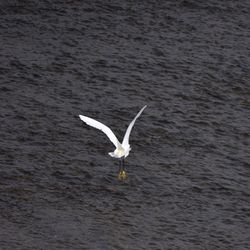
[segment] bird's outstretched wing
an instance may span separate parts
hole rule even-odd
[[[128,149],[130,147],[129,142],[129,137],[133,126],[136,120],[141,114],[143,111],[147,106],[148,105],[145,105],[136,116],[129,125],[127,129],[124,137],[123,140],[122,144],[123,148]]]
[[[107,135],[110,140],[115,146],[117,149],[121,145],[117,138],[111,130],[110,128],[103,124],[89,117],[81,115],[79,115],[80,119],[86,123],[88,125],[98,129],[102,131]]]

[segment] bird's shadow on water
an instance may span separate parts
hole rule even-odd
[[[140,184],[142,181],[142,176],[144,175],[138,175],[138,172],[143,173],[145,173],[145,167],[138,165],[133,165],[129,164],[131,165],[125,165],[126,177],[125,179],[121,180],[119,180],[118,175],[119,171],[118,167],[117,170],[113,170],[112,172],[107,173],[103,176],[100,178],[103,182],[104,183],[116,185],[121,186],[132,186],[136,184]]]
[[[137,190],[139,191],[143,185],[143,179],[141,176],[135,175],[137,174],[128,168],[126,169],[127,173],[127,178],[123,180],[119,180],[118,177],[118,171],[113,171],[104,175],[93,178],[90,184],[89,188],[92,190],[98,190],[112,196],[124,198],[122,199],[129,199],[131,192],[133,193]],[[131,169],[133,168],[131,165]]]
[[[124,186],[132,186],[140,184],[142,182],[142,178],[136,174],[139,170],[137,169],[141,169],[141,167],[134,165],[130,165],[125,167],[125,169],[127,176],[124,180],[119,180],[118,178],[119,168],[113,167],[111,171],[110,170],[104,171],[97,173],[97,175],[91,174],[92,178],[91,177],[90,183],[94,184],[95,185],[109,186],[109,185],[121,187]],[[137,168],[136,172],[134,169]]]
[[[122,199],[129,200],[131,195],[140,190],[145,184],[144,180],[148,176],[145,173],[145,167],[138,165],[126,165],[127,178],[123,180],[118,180],[118,167],[108,171],[104,168],[100,173],[101,166],[97,166],[97,169],[92,167],[91,170],[83,170],[82,167],[73,167],[68,171],[60,169],[51,169],[50,182],[45,186],[49,186],[48,191],[50,194],[54,193],[61,197],[61,198],[66,197],[71,200],[77,200],[81,201],[83,197],[99,197],[98,199],[102,197],[116,198],[120,197]],[[144,171],[144,176],[138,173],[143,173]]]

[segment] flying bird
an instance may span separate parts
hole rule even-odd
[[[111,157],[117,158],[120,160],[119,169],[118,179],[122,180],[126,178],[126,175],[124,163],[125,158],[128,156],[131,149],[129,142],[129,139],[131,131],[136,120],[147,106],[146,104],[135,117],[129,125],[124,136],[122,143],[119,142],[119,141],[111,129],[102,123],[89,117],[81,115],[79,115],[80,119],[88,125],[98,129],[105,133],[116,148],[113,152],[108,152]]]

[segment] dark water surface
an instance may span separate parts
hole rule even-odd
[[[31,249],[129,249],[250,249],[250,79],[249,74],[250,56],[250,4],[249,0],[167,1],[17,1],[0,1],[0,119],[0,250]],[[103,133],[85,125],[78,119],[78,113],[96,118],[112,128],[121,139],[128,124],[145,103],[148,107],[136,123],[131,136],[132,151],[127,159],[128,179],[124,182],[117,181],[118,163],[107,154],[114,148]]]

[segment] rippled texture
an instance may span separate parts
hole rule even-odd
[[[231,1],[197,1],[193,0],[175,1],[61,1],[0,1],[0,53],[1,57],[0,72],[0,140],[1,144],[0,169],[0,249],[114,249],[250,249],[250,174],[249,170],[250,114],[250,103],[249,50],[250,4],[248,0]],[[141,107],[147,103],[148,107],[136,123],[131,135],[132,150],[127,160],[128,179],[124,182],[117,181],[118,163],[106,154],[114,149],[104,134],[83,124],[77,114],[94,117],[112,128],[120,140],[129,123]]]

